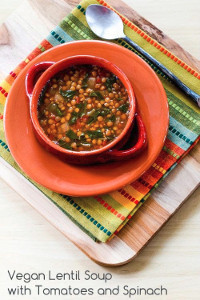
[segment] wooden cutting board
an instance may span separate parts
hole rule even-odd
[[[15,190],[47,219],[51,223],[87,255],[99,264],[114,266],[124,264],[132,260],[184,202],[199,185],[200,171],[200,147],[196,146],[184,160],[175,169],[165,180],[142,207],[138,211],[121,232],[113,240],[108,243],[96,243],[84,233],[53,204],[38,190],[21,175],[2,159],[0,159],[0,176]],[[0,28],[0,57],[4,57],[0,61],[0,79],[3,79],[23,58],[29,54],[32,50],[64,16],[68,14],[74,6],[78,4],[79,0],[48,0],[48,7],[45,0],[26,0],[21,5],[6,21]],[[140,16],[123,2],[119,0],[110,0],[106,1],[127,17],[150,35],[161,43],[195,69],[200,72],[200,62],[185,51],[175,42],[165,35],[154,26]]]

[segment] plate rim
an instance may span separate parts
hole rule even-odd
[[[129,184],[140,177],[147,171],[159,155],[161,151],[165,141],[167,135],[169,122],[169,108],[166,94],[163,86],[159,78],[153,69],[141,58],[133,52],[124,47],[114,43],[105,41],[93,40],[75,40],[77,41],[72,41],[62,44],[56,46],[49,49],[37,56],[32,60],[28,63],[26,67],[22,69],[20,73],[12,85],[7,98],[4,110],[4,122],[3,120],[6,141],[10,150],[11,154],[15,161],[25,174],[33,180],[45,187],[55,192],[73,196],[85,197],[90,196],[104,194],[112,192],[117,190]],[[10,145],[7,129],[7,120],[10,118],[6,117],[9,109],[9,99],[12,98],[12,91],[21,79],[21,78],[34,63],[38,61],[38,58],[42,56],[45,60],[45,55],[57,48],[67,47],[70,44],[82,44],[93,43],[101,45],[101,44],[108,45],[115,48],[121,49],[126,52],[132,55],[148,69],[149,69],[155,79],[156,83],[159,87],[162,94],[163,98],[165,98],[167,115],[167,121],[163,130],[163,138],[162,142],[158,148],[156,154],[154,154],[153,159],[151,159],[145,168],[136,178],[128,176],[129,179],[123,179],[121,184],[116,183],[115,179],[112,179],[112,185],[108,186],[103,186],[104,183],[92,184],[92,189],[90,190],[91,185],[78,185],[82,188],[86,186],[88,190],[77,189],[77,185],[69,183],[71,184],[67,191],[62,190],[54,188],[52,189],[49,185],[45,185],[39,180],[38,180],[36,175],[30,175],[30,171],[28,173],[18,161],[12,148]]]

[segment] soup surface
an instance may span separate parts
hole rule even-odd
[[[48,138],[63,148],[75,151],[86,151],[95,150],[103,147],[115,139],[123,130],[127,122],[129,114],[129,100],[127,91],[120,80],[113,74],[107,70],[98,66],[92,65],[75,65],[57,74],[49,81],[40,95],[38,106],[38,118],[41,126]]]

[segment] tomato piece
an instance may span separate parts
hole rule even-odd
[[[89,116],[88,115],[84,115],[81,117],[81,121],[86,122]]]
[[[76,129],[80,129],[81,127],[81,119],[79,119],[81,118],[77,119],[76,125]]]
[[[80,98],[77,96],[73,97],[75,98],[77,104],[81,103],[80,102]]]
[[[101,83],[101,79],[100,76],[97,76],[96,81],[96,83]]]

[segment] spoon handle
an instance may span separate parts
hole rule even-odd
[[[148,53],[144,50],[138,45],[126,36],[122,38],[128,43],[135,49],[151,62],[157,67],[166,75],[170,78],[173,83],[178,87],[187,95],[200,107],[200,95],[194,92],[179,79],[170,71],[163,65]]]

